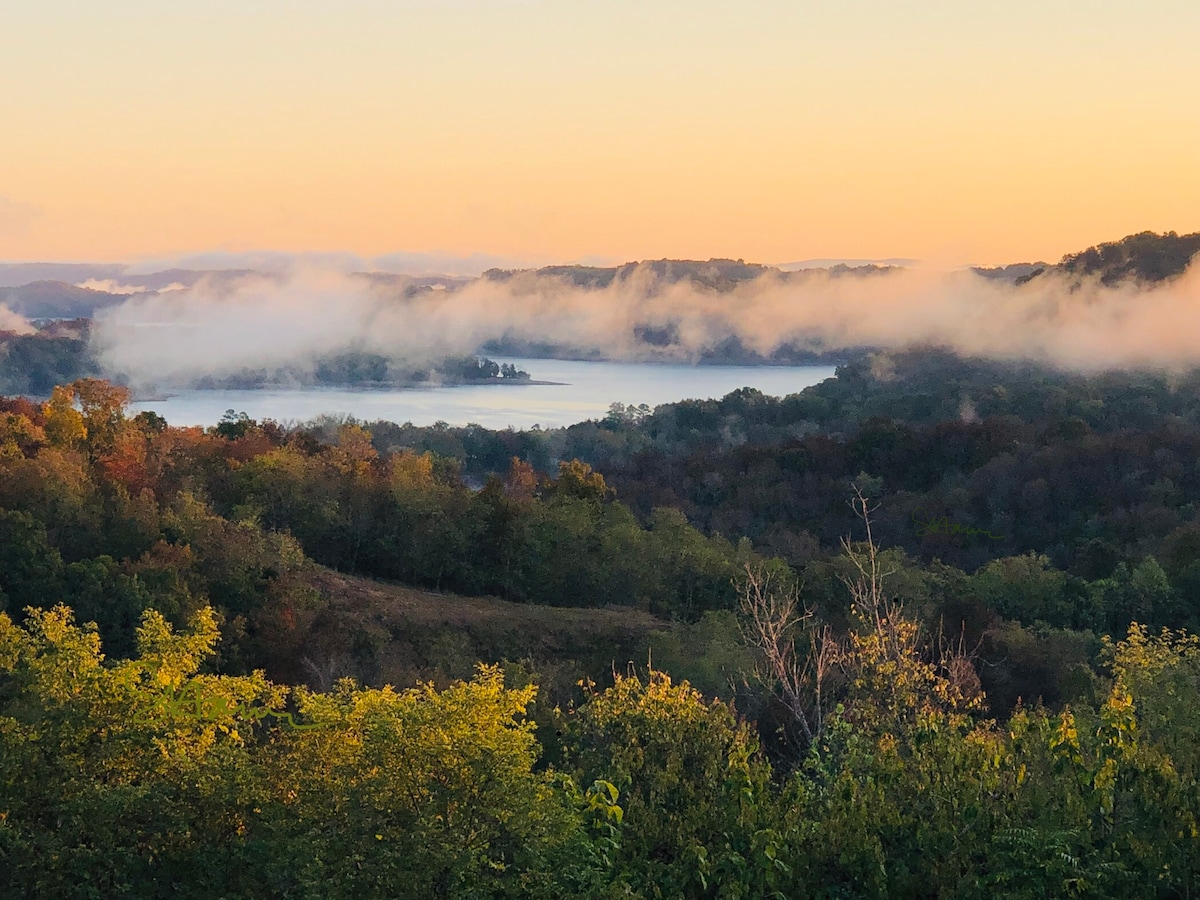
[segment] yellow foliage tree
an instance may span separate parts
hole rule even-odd
[[[88,436],[83,415],[75,407],[76,394],[72,386],[57,386],[53,389],[51,397],[43,406],[46,436],[51,446],[66,448],[76,447]]]
[[[46,442],[46,434],[44,429],[38,426],[25,415],[18,413],[0,414],[0,457],[21,457],[26,455],[34,448]]]
[[[433,483],[433,456],[428,452],[419,455],[410,450],[405,450],[392,456],[390,479],[393,490],[403,491],[427,487]]]

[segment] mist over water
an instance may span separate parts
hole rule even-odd
[[[657,361],[691,362],[731,338],[766,356],[784,344],[824,350],[863,346],[898,349],[914,345],[941,345],[969,355],[1040,361],[1083,371],[1130,367],[1186,367],[1200,362],[1200,266],[1194,265],[1181,277],[1161,285],[1108,287],[1050,272],[1019,287],[985,278],[971,271],[897,270],[869,276],[836,276],[820,270],[798,277],[773,271],[723,291],[703,289],[689,280],[668,281],[643,264],[600,288],[582,288],[561,277],[529,272],[404,294],[403,288],[334,270],[300,267],[287,272],[201,280],[190,288],[136,296],[98,313],[92,343],[104,367],[142,389],[185,387],[206,376],[228,376],[250,369],[310,371],[320,356],[361,350],[418,365],[446,356],[473,353],[492,340],[550,344],[576,354],[626,362]],[[651,344],[644,339],[648,329],[666,337]]]
[[[181,391],[170,398],[133,404],[134,411],[154,410],[174,425],[214,425],[228,409],[244,411],[254,419],[272,418],[278,421],[304,421],[324,414],[349,415],[368,421],[381,420],[430,425],[442,420],[455,427],[473,423],[493,428],[561,427],[592,418],[603,418],[612,403],[659,405],[687,398],[718,398],[742,387],[753,387],[776,397],[797,392],[834,375],[834,367],[751,367],[636,364],[535,359],[504,359],[530,372],[538,380],[560,382],[556,384],[476,385],[398,390],[348,390],[342,389]]]

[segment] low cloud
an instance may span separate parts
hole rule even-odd
[[[144,285],[132,284],[125,284],[115,279],[107,279],[89,278],[76,284],[77,287],[92,290],[100,291],[111,294],[122,294],[129,295],[147,292],[148,288]],[[156,289],[158,293],[177,291],[186,289],[186,284],[176,281]]]
[[[0,332],[9,332],[21,335],[33,333],[35,330],[29,321],[23,316],[11,310],[8,306],[0,304]]]
[[[1174,281],[1155,287],[1106,287],[1049,273],[1018,287],[983,278],[968,270],[948,272],[917,268],[866,276],[837,275],[817,270],[798,276],[771,272],[723,293],[665,279],[641,265],[601,289],[583,289],[562,278],[522,271],[505,280],[478,279],[457,290],[403,292],[403,284],[375,282],[322,266],[294,266],[284,273],[201,280],[190,288],[165,295],[140,295],[99,313],[93,338],[101,360],[139,385],[186,384],[206,375],[223,376],[247,369],[304,368],[323,355],[360,349],[419,364],[447,354],[472,353],[491,340],[552,344],[623,360],[671,359],[687,363],[732,337],[765,356],[785,344],[825,349],[867,346],[898,349],[915,345],[943,345],[969,355],[1035,360],[1084,371],[1129,367],[1186,367],[1200,362],[1200,265]],[[652,346],[643,339],[648,328],[666,336]]]

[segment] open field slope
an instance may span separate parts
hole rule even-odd
[[[470,597],[418,589],[344,574],[317,566],[311,581],[323,600],[312,618],[300,657],[308,682],[322,682],[349,674],[370,683],[408,684],[425,678],[438,681],[470,675],[477,662],[521,661],[545,674],[548,667],[565,678],[577,670],[580,675],[625,668],[652,636],[667,636],[672,625],[647,613],[629,608],[577,609],[513,603],[491,597]]]

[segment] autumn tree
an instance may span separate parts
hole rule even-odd
[[[71,388],[80,407],[86,434],[88,448],[95,457],[101,456],[111,451],[122,429],[126,425],[125,411],[130,399],[129,388],[99,379],[85,378],[73,382]]]
[[[50,398],[43,406],[42,411],[45,422],[45,430],[47,438],[52,446],[68,448],[75,447],[88,435],[83,416],[75,407],[76,394],[72,387],[55,386]]]

